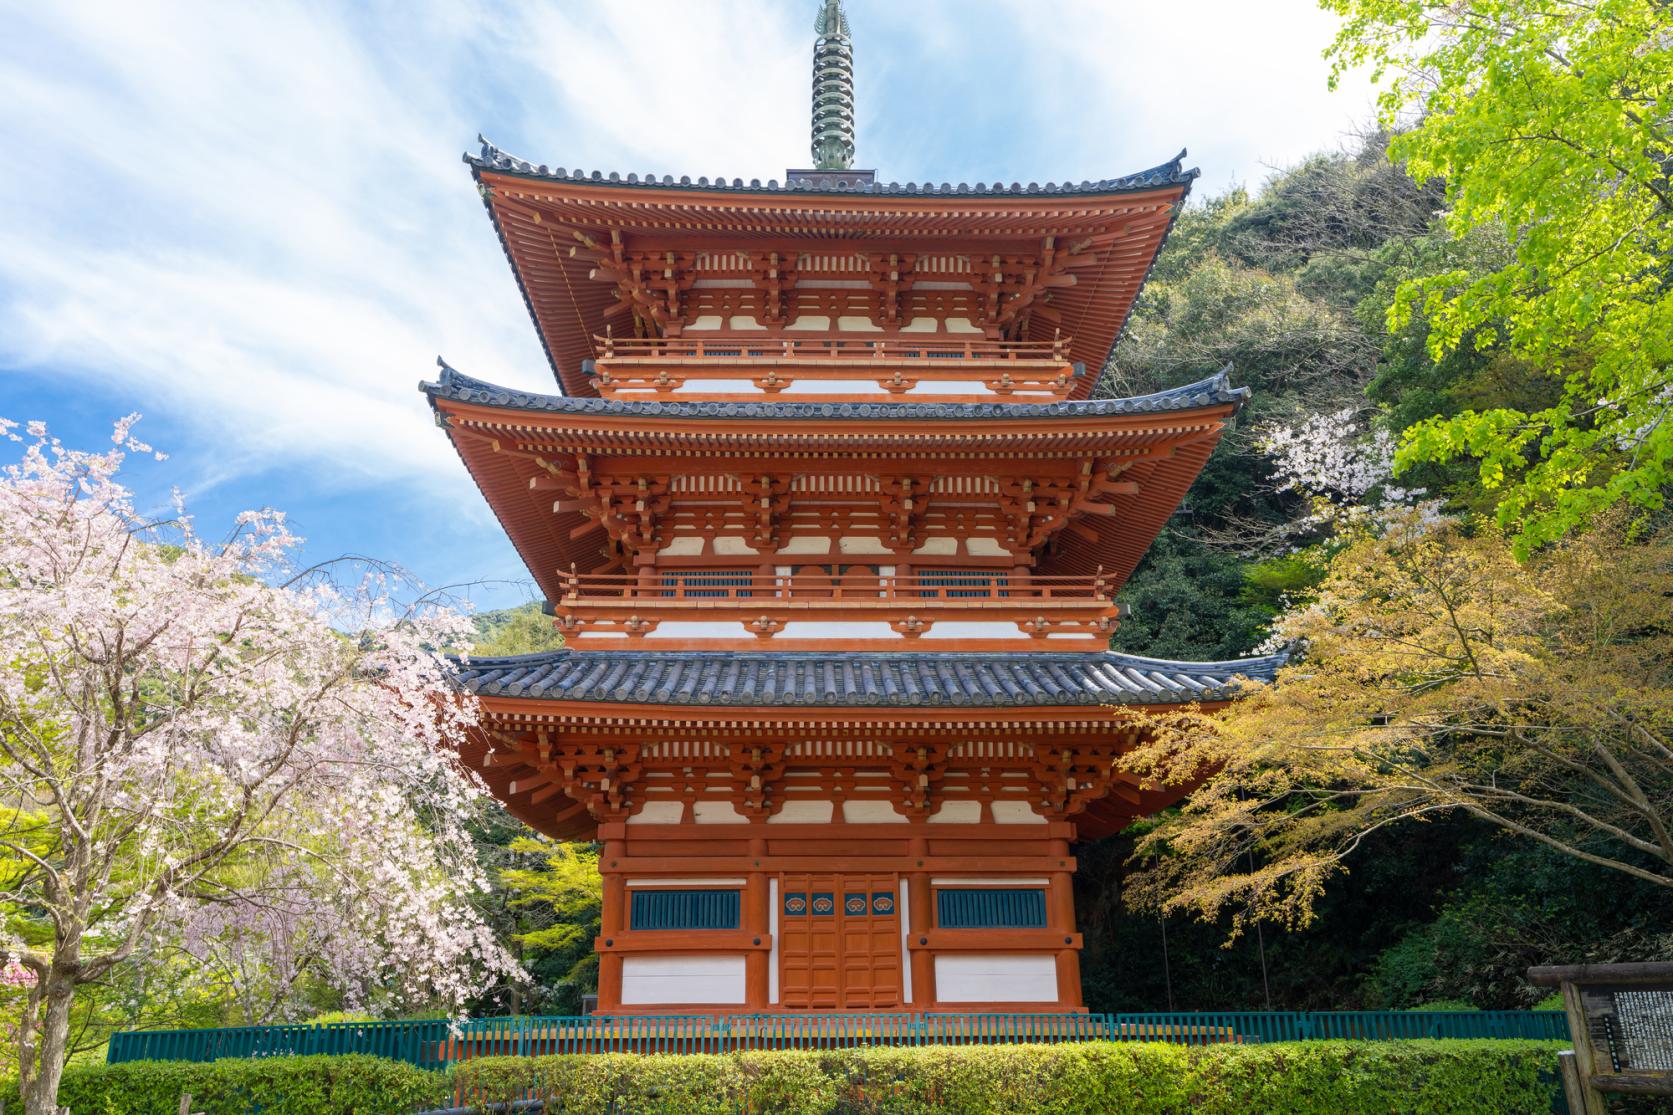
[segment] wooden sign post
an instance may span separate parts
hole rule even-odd
[[[1559,1059],[1571,1115],[1608,1115],[1606,1094],[1673,1096],[1673,962],[1536,967],[1529,969],[1528,979],[1537,986],[1558,987],[1561,992],[1575,1049]]]

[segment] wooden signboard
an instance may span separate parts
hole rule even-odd
[[[1572,1115],[1607,1115],[1606,1093],[1673,1096],[1673,962],[1631,964],[1534,967],[1527,974],[1534,985],[1560,987],[1575,1047],[1573,1056],[1561,1058],[1565,1089]]]

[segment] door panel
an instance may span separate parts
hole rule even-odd
[[[890,1009],[901,1006],[901,946],[897,878],[891,875],[788,874],[781,879],[780,942],[780,1004],[787,1009],[822,1010]]]

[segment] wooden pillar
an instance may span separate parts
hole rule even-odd
[[[924,871],[913,871],[904,876],[901,881],[908,896],[908,936],[912,989],[912,1009],[920,1012],[934,1009],[936,998],[934,959],[931,951],[920,946],[920,940],[933,928],[933,897],[929,874]],[[909,851],[912,862],[921,864],[928,858],[928,842],[922,836],[911,840]]]
[[[1597,1072],[1596,1051],[1591,1042],[1587,1027],[1587,1017],[1581,1001],[1580,987],[1571,980],[1563,980],[1559,986],[1563,999],[1573,1046],[1572,1068],[1567,1069],[1564,1079],[1565,1092],[1572,1115],[1609,1115],[1609,1102],[1605,1095],[1594,1087],[1592,1079]],[[1564,1068],[1559,1062],[1560,1072]]]
[[[1047,920],[1050,928],[1061,933],[1064,945],[1055,953],[1059,1003],[1067,1009],[1078,1009],[1082,1004],[1081,985],[1078,950],[1070,945],[1075,933],[1075,919],[1071,872],[1064,870],[1050,872],[1047,893]],[[1060,862],[1066,862],[1068,857],[1068,841],[1053,841],[1052,857]]]
[[[745,1005],[750,1011],[761,1012],[771,1010],[769,975],[770,954],[767,947],[770,928],[769,897],[769,881],[766,872],[754,870],[748,874],[742,896],[742,928],[751,935],[751,940],[757,946],[745,954]],[[758,864],[765,855],[766,845],[764,838],[752,838],[749,844],[751,858]]]
[[[628,927],[628,898],[625,875],[606,866],[601,913],[601,934],[607,942]],[[598,993],[598,1009],[603,1010],[616,1010],[621,1007],[622,987],[622,953],[604,951],[599,958]],[[606,865],[625,857],[627,844],[621,840],[608,840],[604,843],[601,861]]]

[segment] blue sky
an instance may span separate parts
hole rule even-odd
[[[531,161],[609,171],[772,179],[808,162],[808,73],[816,0],[608,0],[355,4],[0,1],[0,322],[0,417],[44,420],[67,442],[102,445],[114,417],[142,411],[139,434],[171,454],[167,463],[135,462],[130,482],[159,506],[177,485],[205,529],[251,506],[284,508],[316,559],[352,551],[399,561],[435,585],[484,580],[484,606],[526,599],[525,573],[414,388],[440,354],[468,373],[524,388],[555,389],[514,283],[459,155],[480,131]],[[860,164],[896,181],[1039,181],[1109,177],[1154,165],[1189,146],[1201,197],[1265,179],[1268,169],[1341,144],[1371,112],[1371,93],[1359,82],[1331,95],[1321,54],[1334,23],[1308,0],[1178,0],[1162,6],[1121,0],[846,0],[856,42]]]

